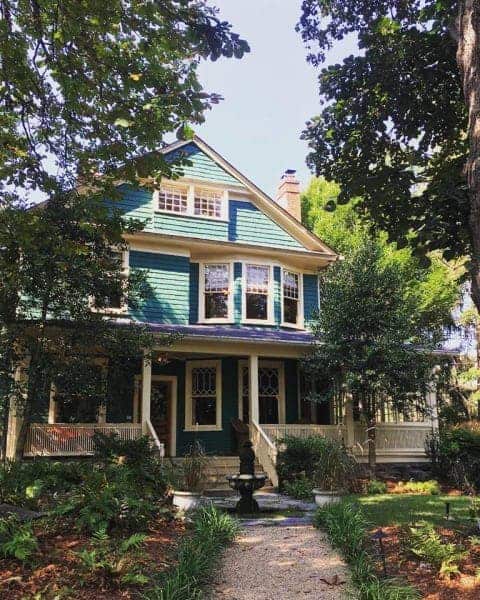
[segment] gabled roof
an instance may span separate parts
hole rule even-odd
[[[255,205],[295,238],[305,247],[312,252],[320,252],[326,256],[327,260],[334,261],[338,258],[338,254],[318,237],[310,231],[299,221],[264,192],[203,140],[199,136],[195,135],[192,139],[178,141],[171,144],[162,149],[162,154],[168,154],[189,145],[194,144],[218,165],[233,177],[251,193],[254,199],[253,201]]]

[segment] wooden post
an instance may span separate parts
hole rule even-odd
[[[249,358],[249,400],[250,404],[249,408],[250,420],[259,423],[259,399],[258,376],[258,355],[251,355]]]
[[[355,441],[354,429],[353,406],[353,400],[351,394],[346,394],[344,415],[345,421],[345,444],[347,448],[353,448]]]
[[[432,378],[428,386],[428,390],[426,396],[426,403],[430,413],[431,424],[433,432],[437,432],[439,428],[438,412],[437,393],[435,378],[436,374],[438,373],[439,367],[434,367],[432,370]]]
[[[145,436],[148,432],[147,423],[150,419],[151,386],[152,368],[151,359],[144,356],[143,360],[142,377],[142,431]]]
[[[56,423],[57,417],[57,411],[56,390],[56,386],[52,382],[50,389],[49,403],[48,424],[52,424]]]
[[[16,395],[13,395],[10,399],[6,449],[6,458],[15,460],[17,443],[22,428],[23,420],[23,413],[24,407],[18,404]],[[16,368],[14,377],[16,386],[20,388],[20,394],[25,402],[28,390],[28,372],[29,358],[25,358]]]

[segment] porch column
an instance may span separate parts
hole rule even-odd
[[[142,364],[142,431],[145,436],[148,432],[147,421],[151,420],[150,419],[151,385],[152,369],[151,359],[144,356]]]
[[[18,393],[23,399],[18,403],[16,394],[11,395],[9,406],[9,412],[7,429],[6,452],[6,458],[11,459],[16,459],[16,452],[17,442],[23,423],[23,413],[24,407],[21,403],[26,401],[28,389],[28,372],[29,358],[25,358],[16,368],[14,378]]]
[[[48,424],[52,424],[56,423],[57,417],[57,410],[56,391],[56,387],[53,382],[50,387],[49,403]]]
[[[248,364],[249,368],[249,401],[250,403],[249,408],[250,420],[259,423],[259,400],[258,377],[258,355],[250,355]]]
[[[354,431],[353,405],[353,400],[350,394],[348,394],[345,400],[344,418],[345,422],[345,444],[347,448],[352,448],[355,442]]]

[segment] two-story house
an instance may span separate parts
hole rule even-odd
[[[118,317],[148,324],[155,333],[177,332],[182,335],[172,348],[158,347],[158,360],[139,362],[138,367],[109,381],[111,400],[99,415],[77,412],[73,415],[52,392],[48,409],[30,428],[25,454],[73,455],[91,452],[91,436],[94,429],[117,431],[126,438],[148,433],[169,457],[179,456],[195,440],[201,441],[210,454],[229,456],[235,453],[235,436],[232,423],[236,418],[248,424],[259,460],[275,483],[275,440],[287,434],[300,435],[315,433],[343,438],[349,446],[361,448],[365,437],[364,428],[354,422],[351,407],[307,403],[299,363],[315,339],[308,329],[315,312],[321,308],[318,273],[338,258],[336,253],[301,224],[300,188],[294,171],[286,171],[281,179],[276,199],[271,198],[198,137],[190,141],[176,142],[163,151],[171,157],[179,151],[188,154],[191,165],[184,168],[181,179],[165,182],[153,193],[123,185],[121,207],[127,217],[139,218],[146,222],[144,230],[130,237],[122,261],[124,269],[146,269],[152,296],[134,311],[118,302]],[[423,440],[431,425],[424,422],[382,423],[377,434],[379,461],[424,460]]]

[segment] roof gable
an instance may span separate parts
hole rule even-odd
[[[323,255],[328,260],[335,261],[338,255],[318,237],[306,228],[283,208],[234,167],[197,135],[191,140],[175,142],[162,150],[167,157],[176,157],[178,152],[186,153],[192,165],[182,166],[180,170],[184,177],[244,187],[250,192],[254,205],[277,225],[288,233],[300,246]]]

